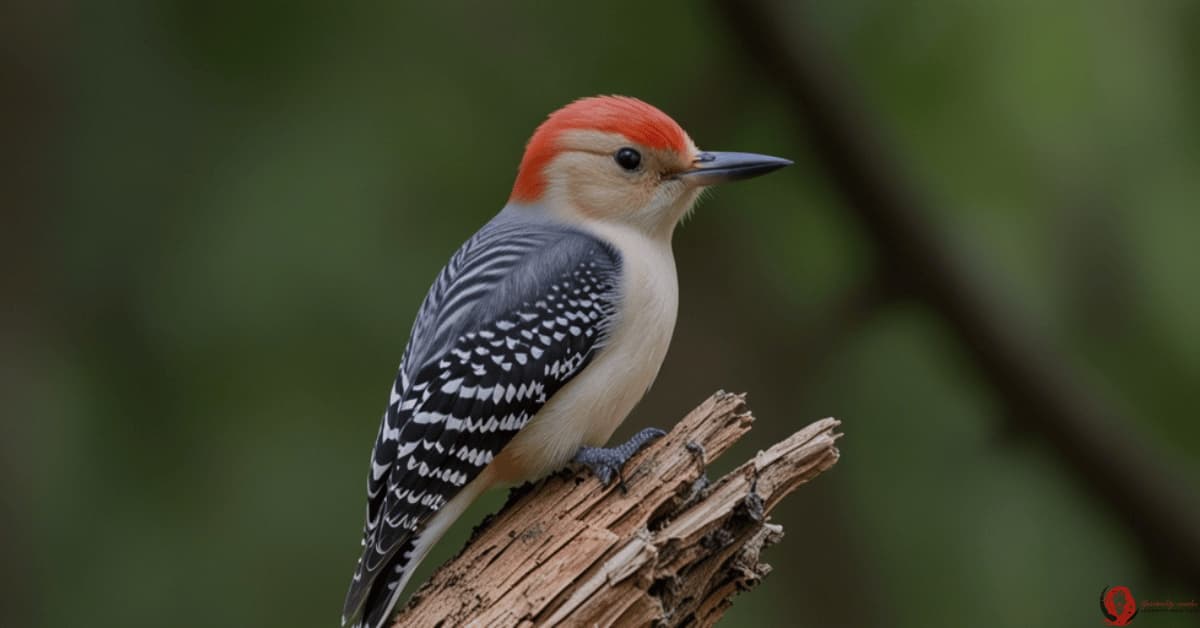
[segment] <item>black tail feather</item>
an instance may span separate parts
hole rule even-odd
[[[389,620],[387,616],[395,603],[395,599],[402,593],[399,589],[400,583],[415,566],[411,562],[411,556],[414,550],[416,538],[413,538],[404,543],[400,550],[394,553],[383,567],[371,574],[362,574],[362,579],[353,581],[347,595],[342,617],[343,626],[370,628],[380,628]]]

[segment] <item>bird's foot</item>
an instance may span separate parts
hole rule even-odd
[[[651,442],[667,434],[664,430],[654,428],[646,428],[636,434],[627,442],[618,446],[609,448],[581,447],[573,461],[587,467],[598,478],[602,485],[607,487],[615,475],[624,491],[625,486],[621,473],[622,467],[638,452]]]

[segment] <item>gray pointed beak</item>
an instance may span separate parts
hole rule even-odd
[[[760,176],[792,164],[791,160],[770,156],[750,153],[728,152],[702,152],[697,155],[692,168],[678,175],[680,179],[694,186],[707,186]]]

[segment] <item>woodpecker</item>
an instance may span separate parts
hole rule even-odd
[[[378,628],[388,619],[414,569],[457,517],[487,488],[535,479],[575,461],[587,467],[606,485],[636,451],[665,432],[650,427],[619,447],[602,447],[652,384],[667,352],[677,315],[678,287],[671,241],[674,229],[709,185],[761,175],[791,164],[789,160],[757,154],[700,151],[674,119],[643,101],[621,95],[579,99],[550,114],[529,139],[508,204],[457,250],[437,276],[417,314],[372,450],[362,550],[343,609],[342,624]]]

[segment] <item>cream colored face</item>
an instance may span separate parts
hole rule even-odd
[[[573,218],[624,222],[638,227],[649,233],[669,237],[674,227],[693,205],[701,190],[676,176],[692,167],[695,155],[699,152],[689,138],[687,156],[672,150],[652,149],[629,141],[619,134],[590,131],[571,131],[564,134],[558,143],[562,152],[546,167],[547,193],[544,198],[553,210],[562,212]],[[640,162],[636,168],[628,169],[619,164],[615,157],[622,148],[632,148],[640,154]]]

